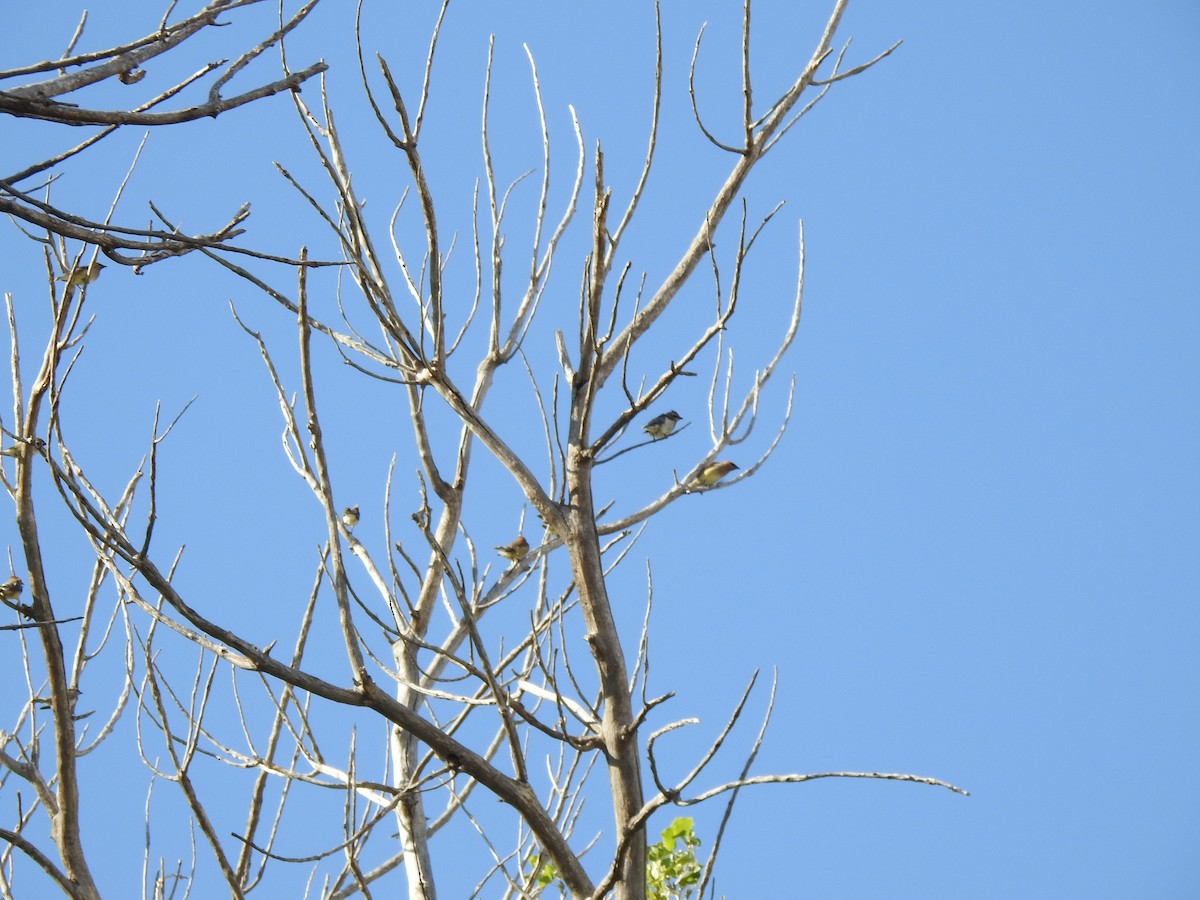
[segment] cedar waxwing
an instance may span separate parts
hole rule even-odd
[[[529,543],[523,535],[521,535],[509,544],[496,547],[496,551],[503,557],[511,561],[517,562],[523,559],[527,554],[529,550]]]
[[[23,588],[23,583],[21,579],[15,575],[13,575],[0,585],[0,599],[7,600],[16,600],[22,592]]]
[[[94,261],[85,268],[76,267],[72,269],[70,273],[58,276],[56,280],[65,282],[74,287],[82,287],[95,281],[106,266],[98,262]]]
[[[705,486],[713,485],[731,471],[740,468],[731,461],[713,461],[703,466],[696,476],[696,483]]]
[[[341,520],[343,524],[348,530],[352,530],[357,524],[359,520],[359,508],[357,505],[345,508],[341,516]]]
[[[672,433],[681,417],[676,411],[670,410],[653,418],[643,426],[643,430],[654,440],[659,440],[668,436]]]

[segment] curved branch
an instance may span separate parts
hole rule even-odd
[[[205,103],[175,111],[156,113],[142,113],[120,110],[97,110],[74,107],[46,100],[19,97],[10,92],[0,92],[0,113],[20,118],[29,118],[74,126],[97,125],[123,125],[158,126],[182,123],[208,117],[215,118],[222,113],[281,92],[298,90],[301,84],[313,76],[327,70],[328,64],[321,62],[281,79],[228,99],[211,99]]]
[[[48,875],[56,882],[66,896],[74,898],[86,898],[90,895],[85,893],[70,879],[46,856],[34,845],[19,834],[7,829],[0,828],[0,840],[6,841],[24,853]]]
[[[701,27],[695,42],[689,73],[689,96],[695,121],[700,130],[711,143],[719,149],[735,154],[743,154],[747,148],[736,148],[719,141],[705,126],[700,116],[696,99],[694,74],[702,37],[708,23],[704,23]]]

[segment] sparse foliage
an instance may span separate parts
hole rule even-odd
[[[359,39],[359,84],[405,184],[372,185],[373,195],[392,190],[393,215],[381,225],[364,201],[325,80],[354,75],[319,63],[293,72],[285,52],[279,78],[224,100],[221,88],[251,59],[286,40],[317,4],[310,0],[216,78],[206,103],[155,113],[174,90],[114,113],[71,106],[55,98],[106,78],[137,84],[139,67],[250,4],[227,0],[118,48],[0,73],[11,80],[77,67],[78,71],[0,93],[0,112],[100,129],[78,147],[0,180],[0,205],[44,252],[54,311],[34,380],[23,382],[20,337],[36,327],[8,300],[14,420],[4,423],[4,483],[15,509],[26,594],[2,599],[13,612],[30,691],[0,742],[5,809],[3,889],[20,894],[32,864],[69,896],[100,897],[78,811],[80,760],[132,720],[157,791],[178,790],[196,843],[191,860],[176,864],[144,847],[146,892],[166,897],[194,878],[201,893],[274,894],[276,873],[302,865],[312,896],[367,895],[390,878],[414,897],[435,897],[440,870],[474,871],[480,896],[531,896],[556,890],[573,897],[703,897],[734,799],[744,787],[834,777],[899,779],[957,789],[931,777],[853,772],[750,775],[766,722],[749,745],[739,778],[712,781],[710,765],[741,719],[753,681],[708,749],[691,761],[660,753],[661,739],[695,720],[661,722],[672,696],[650,694],[649,568],[645,611],[615,610],[609,583],[655,515],[694,494],[731,488],[754,475],[779,444],[791,411],[790,389],[758,457],[723,463],[758,427],[764,388],[776,376],[799,329],[804,273],[803,231],[797,241],[795,286],[776,345],[742,387],[725,343],[752,250],[780,207],[754,219],[740,192],[756,165],[832,87],[890,53],[847,69],[832,43],[847,2],[839,0],[792,84],[766,104],[751,102],[749,2],[743,13],[738,141],[721,141],[692,98],[699,133],[729,156],[729,171],[663,282],[651,286],[624,239],[635,219],[655,216],[642,198],[656,167],[664,68],[661,21],[648,71],[647,149],[636,184],[622,197],[606,180],[602,145],[588,147],[573,109],[569,177],[551,178],[564,143],[549,127],[533,53],[526,50],[542,151],[529,221],[510,221],[523,175],[505,184],[494,161],[493,48],[489,48],[483,97],[481,173],[470,228],[452,225],[428,171],[427,122],[448,4],[438,14],[421,77],[409,84]],[[155,526],[172,512],[162,500],[158,454],[179,420],[155,423],[146,458],[115,497],[73,452],[65,397],[80,388],[70,377],[87,330],[88,295],[106,284],[79,277],[99,250],[111,261],[134,267],[196,251],[295,328],[288,343],[273,338],[239,307],[233,313],[277,400],[286,460],[321,512],[324,535],[305,602],[276,603],[278,638],[264,645],[230,609],[218,609],[179,575],[179,551],[161,546]],[[169,222],[149,231],[81,219],[19,187],[36,173],[49,173],[124,125],[166,125],[283,95],[290,99],[325,183],[278,169],[319,226],[291,257],[239,242],[245,209],[217,232],[186,238]],[[373,420],[391,426],[402,408],[417,472],[389,471],[378,516],[338,488],[336,449],[325,426],[336,404],[319,357],[332,353],[387,399]],[[596,496],[596,468],[648,445],[677,439],[692,423],[638,433],[675,383],[709,367],[709,450],[647,501]],[[37,510],[52,503],[70,512],[93,569],[81,616],[60,617]],[[481,460],[517,488],[525,506],[495,565],[476,543],[478,511],[496,486]],[[712,298],[675,358],[637,355],[686,284]],[[725,815],[702,863],[694,820],[678,817],[651,842],[654,814],[712,799],[724,803]],[[519,372],[529,401],[499,415],[498,373]],[[612,806],[602,835],[577,833],[589,794]],[[115,698],[94,732],[78,704],[82,692]],[[230,837],[218,823],[233,795],[245,797],[240,830]],[[437,857],[434,836],[457,828],[456,851]],[[301,857],[284,849],[298,833],[313,851]],[[460,849],[474,832],[478,856]],[[641,623],[636,646],[621,636]]]

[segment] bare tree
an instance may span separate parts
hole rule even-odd
[[[722,141],[691,99],[699,132],[730,157],[729,171],[669,274],[654,287],[623,247],[655,168],[664,61],[658,20],[644,159],[633,191],[619,198],[606,181],[603,149],[587,146],[577,119],[564,201],[555,205],[550,161],[562,152],[549,128],[533,54],[527,50],[542,149],[531,220],[511,225],[509,207],[526,176],[504,184],[493,161],[492,47],[483,84],[482,157],[468,252],[459,252],[427,169],[423,135],[447,1],[437,17],[419,84],[404,86],[382,55],[369,60],[358,29],[360,83],[382,137],[402,161],[408,180],[381,232],[352,180],[353,162],[336,125],[326,82],[312,103],[293,89],[324,66],[293,71],[284,52],[280,79],[226,101],[219,90],[250,56],[283,39],[316,5],[310,2],[216,80],[208,103],[172,113],[148,113],[171,93],[126,113],[87,111],[51,99],[83,84],[66,76],[0,94],[0,111],[75,125],[169,124],[288,89],[326,183],[314,185],[279,167],[323,229],[304,243],[327,248],[325,261],[235,245],[237,216],[222,230],[196,237],[82,221],[14,185],[65,160],[59,157],[0,182],[5,209],[57,256],[63,276],[37,374],[27,390],[22,382],[17,315],[8,300],[15,419],[4,448],[29,588],[27,602],[11,582],[3,600],[16,612],[30,690],[14,728],[0,735],[0,761],[18,787],[4,870],[23,855],[72,896],[98,896],[78,818],[78,760],[111,734],[133,705],[141,754],[158,780],[175,785],[207,850],[174,870],[145,847],[147,890],[166,896],[208,856],[234,897],[269,887],[287,862],[304,866],[321,897],[364,895],[398,869],[411,897],[434,898],[441,868],[430,841],[442,829],[474,829],[483,850],[477,860],[456,849],[453,867],[475,869],[479,894],[530,897],[557,883],[572,896],[667,896],[648,868],[648,823],[661,810],[721,798],[727,815],[743,787],[837,777],[900,779],[960,790],[935,778],[870,772],[750,774],[763,734],[751,739],[737,778],[710,780],[710,765],[744,713],[754,679],[707,750],[676,778],[665,775],[659,741],[694,719],[662,720],[670,695],[649,694],[649,569],[644,611],[613,607],[610,582],[655,514],[693,494],[724,489],[756,474],[785,433],[791,400],[758,458],[737,467],[724,457],[759,425],[760,400],[798,332],[803,295],[804,241],[800,230],[791,309],[775,347],[740,392],[723,342],[753,249],[780,207],[753,219],[741,191],[755,166],[837,82],[864,71],[895,48],[847,69],[833,41],[847,1],[837,1],[811,55],[787,89],[765,106],[752,101],[749,1],[743,9],[738,140]],[[286,458],[322,510],[325,535],[304,607],[275,626],[292,646],[256,642],[234,614],[215,618],[179,583],[177,553],[157,548],[160,447],[173,430],[156,419],[146,458],[117,497],[108,497],[71,450],[63,401],[86,328],[84,311],[92,276],[68,261],[67,240],[101,248],[110,259],[137,265],[195,250],[251,286],[295,324],[295,358],[234,311],[278,399]],[[324,389],[319,354],[331,350],[367,383],[402,402],[418,465],[412,480],[393,470],[383,490],[384,553],[356,532],[360,510],[340,497],[324,423],[335,400]],[[710,451],[644,503],[596,495],[597,467],[685,431],[675,411],[654,418],[640,438],[637,423],[699,366],[709,366]],[[50,601],[33,485],[45,473],[88,544],[94,572],[81,617],[59,618]],[[16,77],[81,64],[89,78],[135,77],[138,66],[246,3],[214,2],[194,17],[97,56],[14,70]],[[497,575],[475,542],[470,510],[494,489],[479,460],[500,466],[525,500],[514,541],[497,549],[509,564]],[[634,357],[686,284],[711,295],[711,312],[672,359]],[[77,728],[80,690],[104,648],[119,656],[122,687],[104,725],[85,742]],[[525,373],[534,417],[516,428],[491,413],[497,375],[508,366]],[[603,835],[577,834],[585,795],[608,795],[612,808]],[[239,832],[227,837],[217,823],[235,789],[247,797]],[[300,859],[281,849],[297,829],[323,848]],[[705,894],[725,824],[691,887]],[[544,459],[513,446],[540,432]],[[36,838],[38,815],[48,819],[52,854]],[[280,265],[290,267],[292,288],[271,285]],[[201,653],[193,670],[180,668],[185,646]],[[504,811],[478,809],[477,795],[501,801]],[[459,286],[463,268],[474,275],[468,300]],[[636,647],[620,636],[641,623]],[[340,643],[339,664],[325,651]]]

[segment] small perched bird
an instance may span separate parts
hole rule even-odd
[[[341,521],[348,530],[352,530],[357,524],[359,520],[359,507],[356,505],[352,507],[346,507],[343,511],[341,517]]]
[[[666,437],[672,433],[681,417],[676,411],[670,410],[653,418],[643,426],[643,430],[654,440],[659,440]]]
[[[513,541],[506,545],[495,547],[496,551],[503,557],[514,562],[522,560],[527,554],[529,550],[529,544],[526,538],[522,534]]]
[[[45,446],[45,441],[37,436],[26,440],[18,440],[4,449],[0,450],[0,456],[2,456],[18,459],[23,458],[26,452],[26,446],[30,446],[36,450],[42,450]]]
[[[14,600],[19,597],[23,590],[23,581],[15,575],[13,575],[0,585],[0,599],[7,600]]]
[[[696,477],[696,483],[705,486],[713,485],[731,471],[740,468],[731,461],[713,461],[703,466]]]
[[[56,280],[65,282],[69,285],[75,287],[82,287],[95,281],[106,266],[94,260],[87,268],[73,268],[70,273],[58,276]]]

